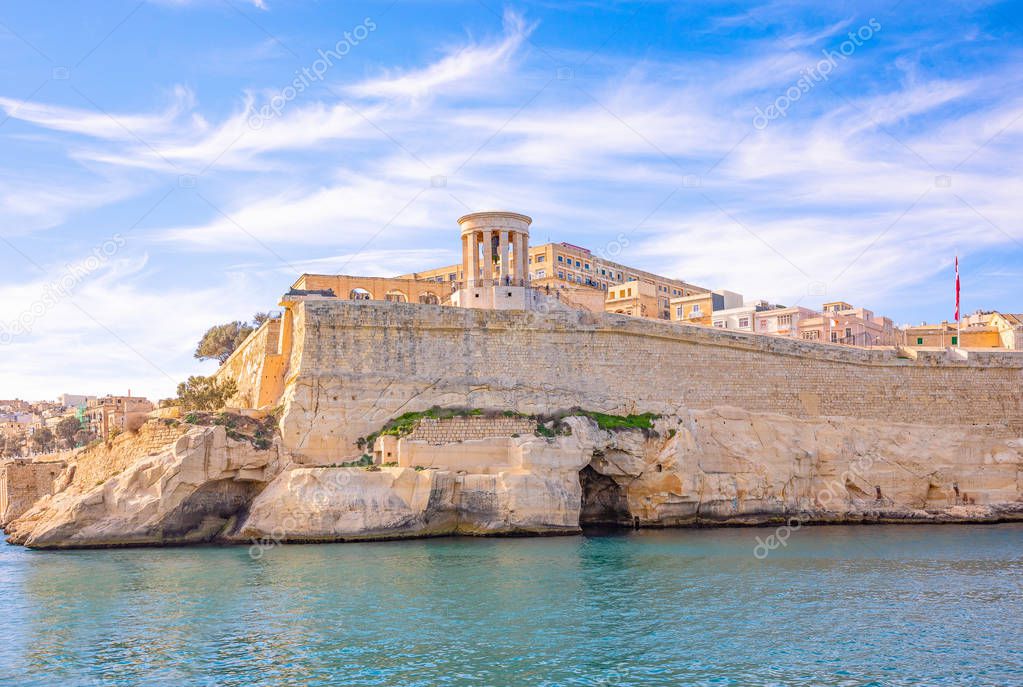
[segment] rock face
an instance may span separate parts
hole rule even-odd
[[[257,450],[248,443],[229,440],[222,426],[193,428],[162,451],[138,459],[121,472],[93,486],[71,484],[64,490],[41,499],[27,512],[8,526],[9,542],[38,548],[53,548],[180,544],[206,542],[222,536],[280,467],[277,449]]]
[[[582,491],[578,471],[591,460],[593,449],[585,431],[549,441],[533,436],[516,440],[522,455],[518,465],[491,470],[481,466],[479,472],[385,467],[373,472],[358,468],[314,468],[295,466],[285,470],[257,497],[238,533],[242,539],[271,539],[275,541],[329,541],[462,534],[529,534],[578,532]],[[571,426],[585,430],[587,421],[572,417]]]
[[[805,419],[722,407],[658,419],[653,430],[602,431],[588,418],[567,418],[570,434],[548,439],[532,435],[507,438],[510,458],[500,465],[465,461],[472,442],[450,444],[459,468],[370,467],[316,467],[297,463],[282,449],[261,450],[227,438],[222,427],[193,428],[159,453],[140,457],[121,472],[92,487],[70,477],[56,480],[64,489],[42,499],[7,528],[12,542],[40,548],[263,541],[286,542],[333,541],[448,535],[571,533],[588,524],[638,525],[646,527],[784,522],[925,522],[1023,519],[1023,440],[998,427],[909,425],[839,418]]]
[[[611,475],[626,493],[630,514],[643,525],[670,526],[697,524],[756,524],[793,517],[816,522],[897,521],[980,521],[1023,518],[1023,440],[996,428],[880,423],[837,418],[804,420],[778,415],[751,413],[733,408],[718,408],[707,411],[692,411],[677,422],[660,422],[660,429],[674,435],[666,441],[648,441],[643,450],[627,449],[625,459],[612,453],[595,462],[596,470]]]

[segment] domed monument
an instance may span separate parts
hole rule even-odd
[[[461,230],[463,279],[452,299],[452,304],[461,307],[507,310],[528,310],[528,292],[529,278],[528,261],[530,217],[512,212],[488,211],[468,214],[458,219]]]

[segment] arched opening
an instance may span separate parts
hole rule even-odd
[[[385,300],[389,302],[394,302],[407,303],[408,301],[407,296],[402,292],[398,290],[389,290],[385,295]]]
[[[440,301],[438,296],[431,292],[420,294],[419,299],[419,303],[424,304],[435,305],[439,305]]]
[[[579,520],[580,526],[629,526],[632,522],[624,489],[610,476],[598,473],[590,463],[580,471],[579,478],[582,489],[582,497]]]
[[[361,288],[355,288],[350,291],[349,296],[349,300],[372,300],[372,295],[368,290]]]

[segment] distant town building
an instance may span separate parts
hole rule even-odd
[[[712,325],[714,312],[743,306],[743,297],[737,293],[723,290],[711,291],[713,292],[698,293],[686,296],[672,298],[670,302],[671,310],[671,320],[693,324]]]
[[[857,308],[844,301],[824,303],[822,316],[802,319],[799,324],[800,337],[806,340],[862,346],[896,345],[894,322],[886,317],[877,316],[871,311],[864,308]]]
[[[607,313],[624,314],[636,317],[658,318],[660,308],[656,284],[634,280],[613,286],[608,290],[605,305]]]
[[[960,324],[946,321],[938,324],[924,324],[902,328],[900,344],[913,348],[942,348],[951,347],[987,349],[1023,350],[1023,314],[1010,314],[995,312],[978,312],[965,317]]]
[[[816,311],[803,307],[795,306],[793,307],[776,307],[755,313],[755,329],[757,333],[796,338],[800,338],[800,322],[821,316]]]
[[[86,406],[89,401],[96,399],[96,396],[81,395],[73,394],[61,394],[58,398],[59,404],[64,408],[78,408]]]
[[[90,431],[100,438],[107,439],[113,434],[135,429],[144,422],[148,413],[154,409],[154,404],[145,398],[130,396],[113,396],[109,395],[89,401],[87,405],[85,415]]]

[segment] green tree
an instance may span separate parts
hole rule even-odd
[[[179,404],[184,410],[203,411],[213,411],[222,408],[229,399],[237,393],[237,383],[232,379],[227,379],[222,382],[218,383],[215,377],[191,376],[187,381],[178,385],[177,391]]]
[[[65,448],[73,448],[75,445],[75,435],[82,429],[81,422],[74,416],[62,418],[55,428],[55,434]]]
[[[219,363],[223,364],[247,337],[264,322],[272,317],[271,313],[263,312],[257,312],[254,316],[251,323],[236,321],[214,326],[207,330],[201,339],[194,354],[196,359],[205,360],[217,359]]]
[[[34,433],[32,437],[32,442],[34,449],[38,452],[48,452],[53,450],[55,442],[55,438],[53,432],[48,428],[43,427]]]
[[[204,334],[198,345],[194,355],[197,359],[204,360],[216,359],[219,363],[223,364],[254,329],[251,325],[238,321],[212,327]]]

